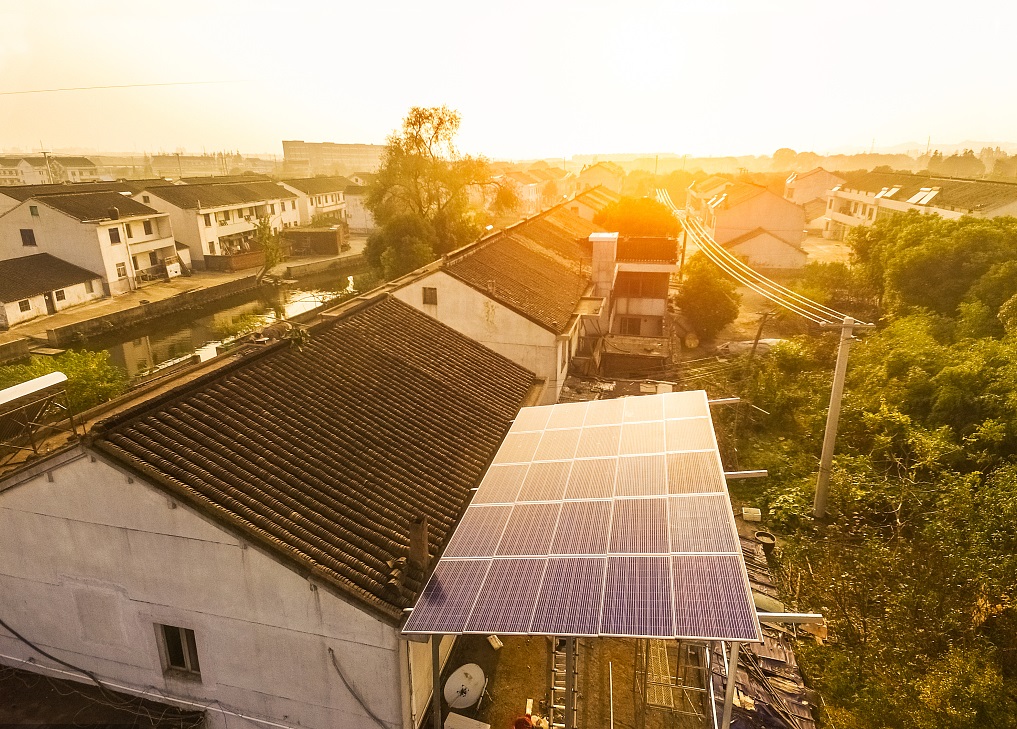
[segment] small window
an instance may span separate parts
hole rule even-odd
[[[143,203],[147,203],[146,204],[150,202],[150,196],[148,195],[143,195],[142,197]]]
[[[31,304],[29,299],[19,301],[19,308],[21,312],[26,312],[31,310]]]
[[[34,217],[39,217],[39,211],[38,206],[32,205],[33,206],[29,206],[30,211],[30,215]]]
[[[94,283],[91,279],[84,282],[85,291],[90,294],[94,292]]]
[[[151,266],[156,266],[159,262],[158,255],[156,251],[151,251],[149,254],[149,261]]]
[[[121,242],[121,238],[119,228],[109,228],[108,231],[111,244],[117,244]]]
[[[211,227],[212,224],[211,219],[211,215],[207,213],[203,215],[204,219],[204,223],[206,227]]]
[[[129,239],[133,238],[132,227],[131,229],[131,224],[127,223],[126,225],[125,223],[125,229],[127,238]]]
[[[275,214],[275,206],[274,204],[270,204],[269,206],[269,210],[270,214]]]
[[[641,331],[641,319],[638,317],[621,317],[619,322],[620,330],[620,334],[624,336],[639,336]]]
[[[64,301],[66,297],[65,295],[65,291],[63,290],[58,290],[56,291],[55,292],[55,297],[56,301]]]
[[[164,650],[164,671],[182,672],[188,674],[192,677],[200,678],[200,666],[197,651],[194,630],[166,625],[158,625]]]
[[[152,235],[153,229],[152,222],[149,220],[144,220],[143,223],[144,233],[147,235]]]
[[[434,287],[422,287],[423,299],[423,305],[438,305],[437,289]]]
[[[116,263],[116,269],[118,278],[122,279],[127,277],[126,264],[124,263]]]
[[[37,246],[35,235],[33,229],[21,229],[20,232],[22,240],[23,246],[29,246],[33,247]]]

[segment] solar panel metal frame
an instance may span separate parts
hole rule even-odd
[[[668,638],[754,642],[762,641],[705,391],[692,391],[522,409],[455,532],[402,632],[409,634],[459,633]],[[498,534],[477,534],[488,522]],[[641,514],[652,515],[653,534]],[[626,594],[632,584],[646,593]],[[474,588],[472,599],[464,592]]]

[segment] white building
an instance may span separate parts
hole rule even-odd
[[[42,316],[49,315],[81,303],[102,298],[103,290],[101,278],[92,272],[66,262],[46,253],[0,260],[0,329],[6,329],[23,322]]]
[[[117,192],[105,191],[30,197],[0,216],[0,259],[46,253],[97,274],[102,280],[105,294],[116,295],[134,290],[145,282],[180,274],[180,264],[188,265],[185,253],[182,258],[175,244],[169,216]]]
[[[345,194],[345,200],[347,207],[347,218],[351,232],[362,234],[368,234],[376,228],[376,224],[372,212],[366,207],[367,189],[360,185],[346,187]]]
[[[829,172],[820,167],[803,173],[792,172],[786,180],[784,197],[792,203],[802,206],[805,212],[807,230],[818,233],[822,231],[826,223],[825,215],[831,190],[845,181],[842,176]]]
[[[11,185],[23,185],[88,182],[100,180],[101,176],[98,168],[92,160],[82,157],[42,155],[0,157],[0,186]]]
[[[534,400],[534,375],[390,297],[381,297],[316,328],[300,350],[285,343],[246,349],[192,374],[187,383],[149,401],[127,401],[87,438],[0,477],[0,615],[24,637],[49,654],[89,671],[122,693],[142,695],[183,708],[204,709],[209,729],[326,729],[380,725],[394,729],[415,729],[426,716],[431,692],[431,646],[401,638],[404,609],[415,604],[429,564],[438,558],[518,409]],[[86,681],[9,634],[0,629],[0,663],[39,673]],[[441,644],[447,657],[452,637]]]
[[[576,195],[567,205],[568,209],[581,218],[592,221],[597,214],[607,207],[618,202],[622,199],[621,195],[603,186],[596,186]]]
[[[848,175],[843,183],[831,190],[826,215],[828,220],[824,232],[825,237],[841,240],[849,229],[860,225],[869,226],[882,217],[912,210],[927,214],[937,214],[946,219],[957,219],[965,215],[987,218],[1017,214],[1017,184],[1013,183],[938,177],[900,173],[870,172]]]
[[[188,247],[195,268],[224,271],[230,271],[262,266],[265,254],[254,244],[255,230],[259,220],[267,219],[273,232],[299,225],[300,219],[296,194],[276,183],[259,181],[246,183],[194,184],[151,186],[134,195],[135,199],[169,215],[177,241]]]
[[[321,223],[333,224],[345,222],[347,218],[347,206],[345,196],[345,190],[354,184],[349,179],[339,176],[317,177],[294,179],[286,179],[279,182],[282,186],[296,195],[299,214],[299,224],[304,226]]]

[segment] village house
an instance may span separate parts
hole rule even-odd
[[[805,213],[802,207],[762,186],[740,181],[733,181],[718,177],[712,177],[689,187],[688,206],[700,216],[716,241],[753,266],[764,268],[799,268],[805,264],[808,255],[801,248],[805,235]]]
[[[597,186],[584,191],[578,194],[566,205],[570,211],[584,219],[592,221],[597,214],[610,205],[617,203],[622,199],[621,195],[603,186]]]
[[[0,156],[0,186],[15,185],[49,184],[65,182],[72,183],[96,181],[102,179],[98,167],[92,160],[84,157],[50,155]]]
[[[600,186],[620,194],[622,190],[622,185],[626,174],[623,168],[614,162],[599,162],[583,168],[578,176],[578,190],[581,191]]]
[[[17,324],[42,316],[49,315],[81,303],[103,297],[102,279],[92,272],[61,260],[47,253],[38,254],[0,260],[0,329],[7,329]]]
[[[30,197],[36,197],[87,192],[118,192],[134,194],[152,185],[164,185],[168,182],[160,178],[150,179],[107,181],[81,183],[67,183],[24,185],[0,187],[0,216],[19,205]]]
[[[846,175],[846,181],[831,190],[826,213],[827,221],[824,237],[842,240],[849,229],[858,226],[869,226],[882,217],[912,210],[927,214],[937,214],[946,219],[957,219],[965,215],[982,218],[1017,215],[1017,184],[1013,183],[928,176],[923,174],[867,172]]]
[[[330,321],[314,326],[308,342],[252,344],[181,374],[178,386],[124,400],[83,438],[0,476],[0,614],[25,640],[0,629],[0,663],[40,674],[87,682],[85,674],[67,671],[66,662],[124,693],[187,709],[204,710],[208,729],[324,729],[371,726],[416,729],[426,716],[431,694],[431,645],[400,636],[406,609],[415,604],[430,565],[439,557],[518,410],[538,400],[542,385],[533,374],[390,296],[352,303]],[[32,390],[20,401],[7,390],[0,397],[7,413],[43,394]],[[0,433],[9,438],[15,419],[0,417]],[[451,651],[452,636],[439,644],[443,660]]]
[[[282,179],[279,183],[297,196],[297,207],[299,214],[299,225],[306,226],[313,224],[337,224],[347,221],[347,207],[344,190],[353,185],[351,180],[341,176]]]
[[[825,216],[828,204],[830,190],[844,182],[844,178],[819,167],[804,173],[792,172],[786,180],[784,198],[804,208],[806,221],[806,229],[811,232],[821,233],[825,226],[826,220]]]
[[[344,192],[347,219],[349,226],[350,232],[360,234],[368,234],[374,231],[376,225],[373,213],[366,207],[367,188],[358,184],[347,187]]]
[[[118,192],[104,191],[29,197],[15,207],[0,215],[0,259],[29,256],[44,252],[95,274],[102,280],[103,293],[114,296],[135,290],[145,282],[180,275],[182,266],[189,265],[187,254],[179,250],[175,244],[169,216]]]
[[[169,215],[177,241],[188,247],[195,268],[226,272],[258,267],[264,265],[264,253],[255,242],[255,229],[260,220],[267,219],[273,233],[298,225],[300,220],[296,194],[276,183],[258,181],[242,183],[191,184],[152,186],[136,194],[134,198]]]

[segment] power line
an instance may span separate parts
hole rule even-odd
[[[180,86],[209,85],[231,83],[231,81],[185,81],[181,82],[149,83],[139,84],[105,85],[40,89],[9,91],[0,91],[0,96],[15,95],[22,95],[43,93],[77,91],[156,87]]]

